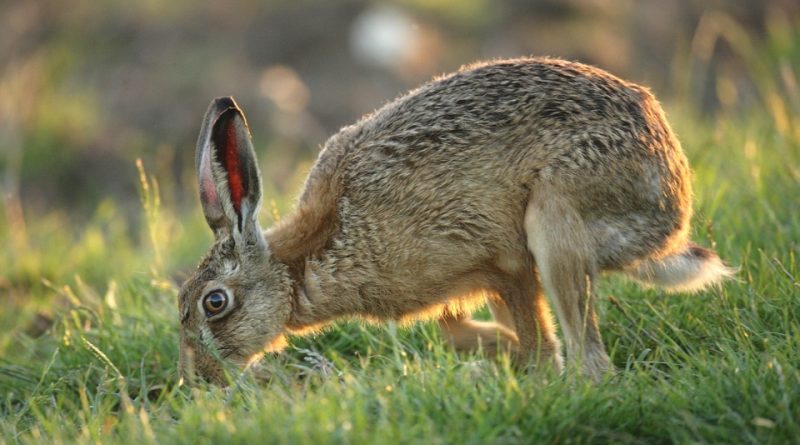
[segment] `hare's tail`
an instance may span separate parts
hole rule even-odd
[[[646,284],[661,287],[668,291],[685,292],[699,291],[709,286],[718,284],[735,274],[735,270],[726,265],[714,251],[689,243],[683,250],[659,259],[645,259],[634,266],[624,271],[629,277]]]

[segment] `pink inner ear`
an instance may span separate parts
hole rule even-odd
[[[238,147],[238,143],[234,119],[230,119],[227,123],[226,127],[225,148],[225,166],[227,173],[231,201],[237,214],[241,215],[241,202],[244,195],[244,187],[239,164]]]

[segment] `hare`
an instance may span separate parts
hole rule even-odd
[[[694,291],[719,282],[733,273],[714,252],[688,241],[692,202],[690,168],[658,102],[648,90],[587,65],[549,58],[525,58],[476,64],[436,79],[386,105],[328,139],[310,172],[293,213],[265,232],[258,223],[261,194],[260,175],[245,116],[231,97],[214,99],[206,112],[197,142],[196,167],[203,213],[216,238],[213,246],[179,292],[181,374],[225,385],[225,362],[245,367],[266,352],[282,349],[286,335],[311,332],[340,317],[356,316],[371,320],[437,319],[446,337],[459,349],[509,350],[516,363],[564,369],[562,355],[546,294],[554,307],[566,345],[567,361],[595,381],[612,369],[603,344],[594,307],[594,285],[601,271],[619,271],[638,281],[676,291]],[[477,322],[468,318],[471,310],[489,300],[495,322]]]

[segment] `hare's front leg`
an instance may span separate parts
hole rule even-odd
[[[514,329],[514,320],[505,302],[501,299],[489,299],[489,308],[496,323],[513,331]]]
[[[506,285],[504,289],[498,290],[508,310],[503,314],[502,308],[494,308],[493,312],[498,319],[511,316],[520,345],[514,358],[516,363],[523,367],[531,363],[538,367],[548,366],[561,373],[563,367],[560,342],[556,336],[551,314],[535,269],[522,271],[516,276],[511,276],[505,281]]]
[[[582,368],[583,373],[598,381],[612,369],[601,338],[594,308],[593,282],[596,275],[596,264],[590,239],[581,218],[567,200],[560,198],[556,192],[540,193],[541,199],[532,198],[526,213],[525,222],[529,246],[541,274],[545,289],[553,301],[565,339],[568,361]]]
[[[485,354],[491,357],[502,351],[514,352],[518,347],[517,338],[511,327],[500,322],[486,322],[474,320],[467,314],[454,315],[448,313],[437,321],[445,337],[457,351],[473,351],[481,348]],[[489,300],[494,312],[494,307],[499,303]]]

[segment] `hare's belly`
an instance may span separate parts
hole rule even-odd
[[[477,306],[483,304],[492,280],[481,271],[476,270],[466,273],[447,273],[453,271],[441,271],[442,275],[435,279],[424,277],[400,281],[396,279],[377,282],[364,283],[358,287],[358,296],[362,304],[361,315],[376,319],[390,319],[402,321],[412,319],[427,319],[439,317],[445,311],[452,313],[469,313]]]
[[[362,315],[383,319],[429,318],[439,316],[445,309],[454,312],[469,312],[475,305],[483,303],[485,294],[488,290],[497,288],[499,282],[508,279],[503,274],[516,267],[525,267],[531,263],[523,235],[514,235],[512,229],[504,238],[495,233],[487,243],[476,242],[472,237],[467,242],[462,238],[452,239],[430,236],[405,239],[406,243],[390,244],[382,254],[373,256],[370,263],[364,264],[359,277],[361,281],[357,287],[358,299],[362,305]]]

